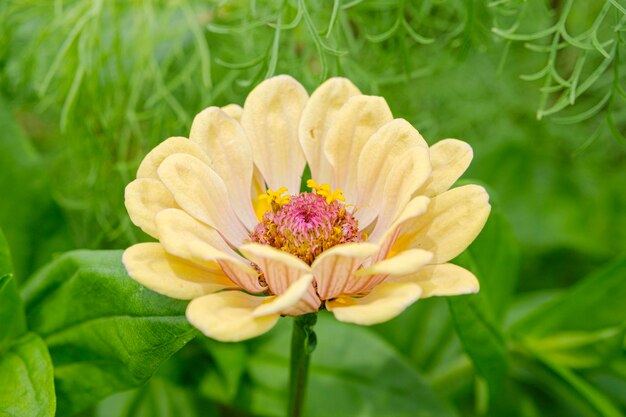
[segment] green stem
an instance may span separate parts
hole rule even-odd
[[[300,417],[302,413],[305,397],[308,372],[310,357],[316,346],[316,336],[313,329],[318,317],[314,313],[294,317],[294,322],[291,347],[290,376],[288,414],[289,417]]]

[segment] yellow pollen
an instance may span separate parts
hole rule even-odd
[[[326,198],[326,203],[329,204],[336,200],[340,201],[345,202],[345,198],[341,189],[337,189],[332,191],[329,184],[318,184],[314,179],[309,179],[307,182],[307,187],[311,188],[315,193],[322,196]]]

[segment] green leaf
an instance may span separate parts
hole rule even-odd
[[[0,323],[4,323],[0,327],[0,347],[1,347],[15,338],[20,336],[26,332],[26,322],[22,302],[12,275],[11,259],[8,245],[0,228]]]
[[[68,248],[68,234],[63,213],[52,197],[49,181],[50,177],[35,149],[15,121],[9,108],[0,96],[0,168],[0,190],[4,190],[0,207],[0,227],[2,227],[11,246],[15,273],[19,277],[26,277],[32,273],[34,269],[49,259],[51,254]]]
[[[7,275],[12,273],[13,269],[9,247],[8,243],[3,233],[2,229],[0,229],[0,277]]]
[[[55,382],[57,390],[59,417],[72,415],[112,393],[141,385],[148,380],[160,365],[195,336],[196,332],[186,321],[184,313],[187,303],[159,295],[143,287],[128,276],[121,262],[121,251],[75,251],[64,255],[38,272],[23,288],[29,327],[40,334],[48,345],[55,368]]]
[[[467,251],[472,260],[471,269],[479,279],[481,286],[481,291],[485,296],[490,309],[496,318],[502,317],[508,306],[511,297],[517,284],[520,264],[520,250],[511,226],[506,219],[500,212],[493,210],[485,226],[479,235]]]
[[[501,395],[507,373],[508,361],[504,337],[501,328],[501,322],[517,281],[519,265],[519,250],[510,225],[500,213],[494,210],[482,232],[463,255],[456,261],[473,272],[479,280],[481,287],[479,294],[457,297],[450,297],[448,301],[454,323],[462,344],[478,372],[487,382],[490,405],[495,405]]]
[[[570,289],[519,321],[512,327],[512,332],[519,338],[537,338],[558,332],[596,331],[623,326],[626,322],[626,310],[623,303],[626,298],[626,257],[619,259],[589,276]]]
[[[247,351],[244,344],[223,343],[206,338],[202,338],[201,342],[207,349],[215,366],[210,372],[206,372],[202,380],[200,387],[200,392],[206,397],[223,404],[228,404],[234,401],[239,390],[241,380],[245,372]]]
[[[5,350],[0,350],[0,378],[2,389],[0,389],[0,416],[7,417],[53,417],[55,413],[55,398],[52,363],[46,345],[40,337],[32,333],[28,333],[16,341]]]
[[[0,348],[7,343],[26,332],[26,322],[22,302],[13,279],[11,275],[6,275],[0,278],[0,323],[3,323],[0,327]]]
[[[197,406],[190,391],[180,388],[164,378],[154,377],[144,386],[140,388],[115,394],[99,403],[95,411],[95,417],[198,417]],[[211,406],[203,406],[201,417],[218,416],[217,411]]]
[[[338,322],[327,313],[320,313],[318,323],[315,328],[318,342],[312,357],[307,398],[304,415],[310,417],[370,415],[391,417],[414,416],[450,416],[455,414],[439,400],[425,380],[389,345],[368,329]],[[286,390],[288,383],[289,350],[292,320],[283,319],[271,333],[260,340],[249,361],[248,370],[253,383],[250,394],[251,413],[265,416],[283,416],[286,408]]]
[[[454,297],[448,299],[449,305],[457,332],[466,351],[480,375],[485,378],[489,388],[489,398],[491,403],[497,400],[503,387],[503,383],[507,373],[507,353],[504,338],[497,324],[488,312],[484,295],[478,294]]]

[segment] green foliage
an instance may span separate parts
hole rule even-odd
[[[22,303],[13,278],[9,249],[1,229],[0,230],[0,323],[4,323],[0,329],[0,380],[3,388],[0,392],[0,416],[25,417],[53,417],[55,413],[55,396],[52,364],[47,347],[40,337],[33,333],[26,333],[26,323]]]
[[[12,249],[13,261],[17,276],[24,278],[34,271],[36,267],[47,261],[51,253],[68,248],[64,216],[58,205],[53,201],[49,181],[43,161],[13,118],[8,106],[0,95],[0,165],[2,169],[0,177],[0,188],[5,194],[0,207],[0,226],[5,232]]]
[[[328,314],[320,314],[315,331],[320,342],[312,356],[309,383],[310,388],[304,416],[352,416],[359,413],[368,413],[392,417],[409,416],[449,416],[454,415],[429,388],[425,380],[389,345],[363,328],[338,322]],[[286,407],[286,390],[288,385],[290,321],[283,319],[278,328],[268,336],[261,339],[249,358],[248,369],[252,383],[250,390],[250,408],[253,414],[265,416],[282,416]]]
[[[208,417],[217,416],[217,412],[208,407],[199,412],[193,398],[189,392],[174,385],[163,378],[155,377],[144,386],[137,389],[116,394],[99,403],[94,417]]]
[[[55,395],[53,377],[53,368],[46,345],[40,337],[32,333],[28,333],[21,338],[14,340],[11,345],[0,350],[0,379],[4,388],[0,391],[0,416],[13,417],[55,417]],[[10,320],[5,315],[2,320]]]
[[[70,416],[112,393],[141,385],[155,372],[159,365],[194,337],[196,333],[183,316],[186,303],[161,296],[146,289],[128,276],[121,262],[121,251],[77,251],[67,253],[35,274],[22,289],[26,307],[29,328],[41,335],[48,346],[54,364],[59,416]]]
[[[199,1],[7,0],[0,3],[0,222],[13,256],[0,236],[0,415],[43,416],[58,416],[279,416],[285,408],[289,319],[283,319],[269,335],[243,344],[225,344],[197,337],[184,318],[185,303],[154,294],[127,277],[117,251],[81,251],[56,255],[73,248],[118,249],[146,238],[129,220],[123,204],[123,190],[148,150],[169,136],[186,136],[193,116],[206,105],[242,104],[251,87],[273,74],[288,73],[301,80],[309,92],[330,75],[348,76],[365,93],[385,96],[395,115],[409,120],[431,144],[443,137],[458,137],[473,145],[475,158],[466,178],[471,177],[487,186],[494,209],[482,235],[455,262],[472,270],[481,282],[480,294],[457,298],[421,300],[392,321],[368,329],[343,325],[322,312],[316,331],[319,341],[312,360],[307,415],[437,415],[537,417],[620,416],[626,414],[625,294],[626,212],[626,177],[624,69],[626,9],[622,0],[573,1],[519,0],[470,1],[338,0],[319,2],[304,0],[207,2]]]

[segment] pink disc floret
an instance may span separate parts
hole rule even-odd
[[[336,200],[329,203],[325,197],[315,193],[303,192],[298,195],[292,196],[289,203],[283,205],[275,210],[270,210],[265,213],[262,219],[250,236],[252,241],[269,245],[293,254],[309,264],[323,251],[339,244],[364,241],[364,235],[359,230],[358,222],[342,203]]]

